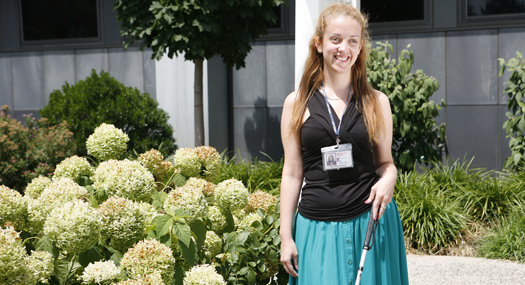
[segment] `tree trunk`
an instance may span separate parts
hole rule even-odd
[[[194,112],[195,134],[195,146],[203,146],[205,143],[204,122],[203,103],[203,59],[194,59],[195,67],[194,90]]]

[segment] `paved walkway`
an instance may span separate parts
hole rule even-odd
[[[410,285],[444,285],[467,284],[514,285],[525,285],[525,264],[507,261],[468,257],[438,256],[414,255],[410,253],[407,257]]]

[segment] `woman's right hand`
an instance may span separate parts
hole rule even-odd
[[[285,240],[281,240],[281,261],[287,273],[294,277],[298,277],[298,253],[295,242],[290,238]]]

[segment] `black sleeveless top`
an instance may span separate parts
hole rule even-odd
[[[372,147],[369,141],[368,134],[362,114],[357,108],[354,96],[350,101],[343,116],[340,133],[341,144],[352,143],[354,167],[335,170],[323,171],[321,148],[336,145],[336,138],[329,114],[324,96],[317,90],[307,104],[310,115],[301,127],[301,143],[305,184],[302,189],[302,194],[298,209],[299,213],[309,219],[324,221],[345,221],[359,216],[371,208],[371,204],[363,203],[369,196],[371,187],[378,181],[379,177],[376,173],[373,161]],[[333,108],[335,126],[339,125],[339,120]]]

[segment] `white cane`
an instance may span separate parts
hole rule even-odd
[[[361,276],[364,268],[364,265],[367,253],[372,247],[373,243],[369,243],[373,235],[375,240],[375,231],[377,227],[378,221],[374,220],[373,216],[371,211],[368,224],[362,253],[358,271],[356,279],[356,285],[359,285],[361,280]]]

